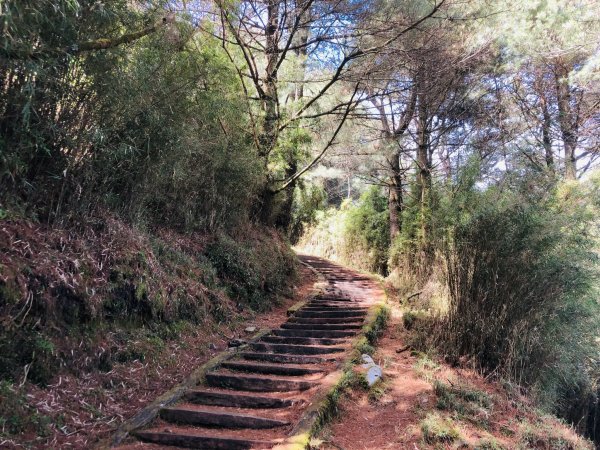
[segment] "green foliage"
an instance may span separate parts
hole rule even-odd
[[[447,419],[443,418],[438,414],[434,413],[429,413],[421,423],[421,429],[424,441],[428,444],[451,443],[458,439],[460,435],[451,422]]]
[[[13,384],[1,379],[0,384],[0,438],[8,438],[28,432],[33,432],[38,436],[44,436],[48,434],[48,426],[51,420],[48,416],[42,415],[29,406],[27,400],[24,390]]]
[[[316,224],[309,228],[300,241],[298,245],[307,251],[340,261],[362,270],[385,274],[387,270],[387,265],[389,241],[389,219],[387,209],[387,201],[378,187],[373,186],[366,191],[354,205],[348,200],[344,201],[339,209],[331,209],[315,214]]]
[[[494,198],[496,193],[490,192],[486,208],[478,212],[464,224],[457,224],[447,245],[444,256],[448,268],[447,280],[452,299],[449,319],[450,327],[447,331],[449,343],[456,339],[454,347],[477,357],[482,365],[491,369],[501,366],[512,377],[528,384],[539,382],[543,393],[560,391],[561,380],[581,381],[581,370],[572,355],[577,354],[576,360],[585,360],[586,353],[594,351],[593,338],[598,332],[598,305],[594,298],[591,284],[595,274],[591,265],[595,257],[590,251],[593,245],[589,234],[585,230],[588,225],[584,212],[560,203],[560,198],[552,197],[529,202],[525,199],[504,194],[500,199]],[[548,360],[558,361],[550,368],[546,366]]]
[[[403,326],[408,330],[413,329],[415,325],[426,320],[428,316],[425,311],[415,310],[409,310],[404,312],[402,318]]]
[[[246,117],[239,112],[243,107],[237,82],[220,48],[213,43],[190,43],[194,49],[174,53],[158,36],[146,47],[137,52],[126,67],[112,74],[112,79],[98,81],[114,87],[117,98],[107,97],[101,110],[110,126],[98,132],[110,137],[116,144],[98,151],[93,170],[102,179],[92,178],[89,183],[108,187],[108,193],[99,192],[111,208],[121,211],[140,224],[163,225],[182,230],[232,228],[246,218],[261,178],[259,163],[243,130]],[[103,167],[112,167],[106,172]]]
[[[465,386],[460,386],[450,385],[435,379],[433,384],[437,399],[437,408],[441,410],[448,411],[454,414],[459,419],[466,419],[479,426],[485,428],[488,426],[488,418],[490,414],[493,403],[490,397],[487,393]]]
[[[561,428],[554,426],[557,421],[540,421],[533,423],[525,421],[520,426],[520,433],[518,445],[518,450],[524,450],[532,448],[539,448],[553,450],[591,450],[590,443],[585,441],[574,434],[567,436]]]
[[[19,376],[42,386],[49,384],[59,368],[59,359],[53,343],[50,337],[40,332],[31,332],[27,330],[5,330],[0,337],[0,379],[16,380]]]
[[[383,274],[387,273],[387,264],[389,243],[389,214],[387,208],[387,200],[378,187],[373,186],[363,194],[355,207],[349,209],[347,214],[345,231],[347,252],[356,257],[362,252],[368,257],[369,270]]]
[[[435,346],[453,362],[466,355],[485,371],[492,371],[531,389],[542,404],[558,413],[569,414],[574,396],[583,391],[590,392],[594,383],[595,360],[598,348],[595,338],[600,331],[600,307],[596,299],[597,257],[593,250],[596,244],[598,183],[593,179],[586,184],[564,184],[554,188],[541,178],[535,186],[515,184],[509,191],[491,187],[481,191],[468,182],[465,188],[441,198],[439,208],[433,218],[437,231],[435,237],[441,281],[448,293],[448,314],[426,320],[414,332],[422,337],[411,341],[424,347]],[[409,314],[406,319],[410,328],[416,318]]]
[[[5,26],[0,48],[19,57],[1,60],[0,77],[6,81],[0,107],[0,183],[13,188],[0,197],[6,204],[25,203],[32,214],[51,222],[85,214],[107,207],[139,225],[150,226],[160,225],[187,231],[232,228],[247,220],[250,208],[263,179],[263,172],[245,129],[247,124],[241,86],[222,48],[214,41],[194,36],[192,27],[184,21],[178,21],[128,45],[109,50],[70,55],[63,52],[78,42],[103,37],[111,38],[142,29],[160,17],[162,7],[138,8],[123,0],[97,5],[88,3],[42,1],[5,1],[2,18]],[[41,58],[27,59],[34,42],[37,49],[52,49]]]
[[[366,338],[370,344],[375,344],[385,329],[390,318],[391,310],[386,306],[378,306],[374,313],[375,319],[364,329],[364,333]]]
[[[258,239],[246,243],[237,241],[225,235],[220,235],[216,240],[207,246],[206,255],[213,265],[219,278],[224,282],[231,298],[258,311],[269,309],[269,300],[283,291],[287,283],[294,272],[294,256],[288,249],[284,248],[273,247],[273,243],[267,239]]]
[[[433,381],[436,373],[442,368],[437,362],[430,358],[427,354],[423,353],[415,352],[415,356],[417,356],[417,361],[414,365],[414,369],[418,376],[429,382]]]
[[[296,243],[300,238],[307,227],[311,227],[317,223],[318,212],[324,209],[326,205],[327,195],[323,187],[317,184],[300,182],[297,188],[294,192],[294,200],[292,208],[292,221],[291,228],[289,233],[291,242]]]

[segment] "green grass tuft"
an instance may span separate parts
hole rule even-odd
[[[438,414],[434,413],[429,413],[421,423],[421,429],[424,441],[429,444],[446,443],[451,443],[458,439],[460,435],[453,425],[451,421],[442,417]]]

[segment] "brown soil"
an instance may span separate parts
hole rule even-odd
[[[288,308],[293,304],[306,298],[310,293],[316,278],[312,271],[301,266],[298,285],[294,289],[294,295],[283,299],[269,312],[252,316],[246,313],[244,320],[238,321],[233,325],[214,326],[206,330],[199,326],[182,334],[180,338],[167,343],[166,348],[150,361],[134,361],[122,364],[116,364],[110,372],[85,374],[80,377],[61,375],[55,383],[43,389],[33,385],[27,385],[29,403],[34,406],[39,414],[52,416],[56,421],[48,427],[51,434],[44,438],[25,436],[16,440],[0,440],[0,448],[24,448],[23,442],[27,442],[27,448],[62,448],[85,449],[93,447],[97,442],[111,435],[119,425],[157,397],[179,383],[195,369],[226,348],[230,339],[250,337],[253,333],[244,332],[246,327],[269,328],[286,320]]]
[[[591,448],[589,443],[584,442],[571,428],[548,416],[541,416],[528,399],[516,393],[511,393],[495,383],[488,381],[473,370],[452,368],[440,361],[434,361],[433,367],[424,369],[419,364],[419,356],[411,353],[404,343],[407,333],[402,324],[402,315],[398,309],[392,308],[392,317],[384,334],[378,342],[374,359],[384,370],[384,379],[377,391],[356,389],[347,392],[339,404],[340,414],[313,442],[313,449],[329,450],[430,449],[455,449],[496,448],[501,449],[554,448],[543,442],[532,447],[521,443],[525,427],[545,439],[550,435],[558,436],[574,445],[559,448]],[[461,417],[455,413],[441,410],[437,407],[437,399],[433,386],[434,379],[452,386],[462,386],[485,393],[493,402],[488,411],[481,411],[481,417],[475,416],[469,418]],[[421,429],[421,422],[429,414],[437,414],[450,420],[460,436],[452,442],[425,443]],[[482,442],[494,442],[502,447],[481,447]],[[373,399],[373,392],[380,394]],[[476,422],[481,419],[485,425]]]

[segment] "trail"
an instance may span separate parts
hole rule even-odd
[[[223,361],[213,370],[206,373],[204,382],[186,391],[177,403],[161,408],[157,417],[146,428],[135,430],[119,449],[159,448],[166,446],[209,449],[284,449],[295,448],[308,430],[318,411],[319,403],[339,378],[341,365],[347,361],[354,340],[360,335],[371,308],[383,300],[384,294],[378,283],[368,277],[320,258],[301,256],[303,262],[318,271],[321,277],[317,292],[291,314],[287,321],[245,345],[231,357],[224,355]]]

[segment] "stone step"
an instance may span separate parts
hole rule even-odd
[[[354,324],[361,323],[365,320],[362,317],[358,318],[327,318],[305,317],[298,317],[294,316],[287,321],[290,323],[313,324]]]
[[[364,318],[366,315],[366,311],[352,311],[338,310],[334,311],[324,310],[298,310],[294,315],[294,317],[313,318]]]
[[[265,449],[272,448],[273,443],[268,441],[221,436],[217,437],[206,435],[200,435],[189,433],[183,434],[177,433],[173,433],[149,429],[151,430],[140,431],[133,433],[142,441],[161,445],[208,450],[234,450]]]
[[[258,351],[277,353],[279,353],[309,355],[316,355],[342,352],[346,350],[342,347],[322,346],[294,345],[290,344],[272,344],[258,342],[249,344],[253,350]]]
[[[192,389],[184,394],[183,399],[188,402],[198,404],[214,406],[219,406],[243,408],[282,408],[290,406],[295,402],[289,399],[284,399],[255,395],[242,394],[233,392],[213,391],[202,389]]]
[[[288,365],[266,364],[251,363],[235,361],[229,361],[221,364],[221,367],[231,370],[267,374],[290,376],[299,376],[324,372],[320,369],[307,367],[300,367]]]
[[[307,330],[285,329],[279,329],[272,332],[275,336],[288,337],[299,337],[322,338],[342,338],[355,336],[358,332],[354,330]]]
[[[342,302],[344,303],[353,302],[353,300],[349,298],[333,296],[317,296],[312,299],[316,300],[334,302]]]
[[[330,358],[313,356],[269,353],[261,352],[244,352],[239,355],[247,360],[264,361],[286,364],[317,364],[326,362],[331,360],[335,360],[334,358]]]
[[[314,324],[306,323],[296,323],[288,322],[281,325],[281,328],[286,329],[314,330],[358,330],[363,327],[362,323],[346,323],[342,324],[328,323],[318,323]]]
[[[305,304],[304,308],[315,308],[336,309],[357,308],[363,310],[368,310],[368,307],[356,306],[353,304],[336,304],[329,302],[311,302]]]
[[[343,345],[345,340],[341,339],[306,337],[277,336],[266,336],[261,339],[261,342],[287,344],[315,345]]]
[[[211,386],[233,389],[260,392],[273,392],[296,391],[300,391],[308,389],[314,386],[314,382],[301,380],[289,379],[275,378],[263,376],[254,376],[238,374],[224,374],[214,372],[206,374],[206,381]]]
[[[342,306],[323,304],[308,304],[299,310],[301,311],[324,311],[328,312],[333,311],[344,311],[365,312],[369,311],[367,307],[351,306]]]
[[[290,422],[256,416],[231,412],[215,411],[181,407],[174,407],[164,408],[160,410],[160,417],[167,422],[199,426],[204,426],[224,428],[240,428],[263,429],[272,428],[289,425]]]

